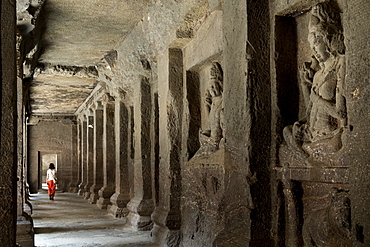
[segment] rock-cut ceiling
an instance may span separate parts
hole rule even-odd
[[[18,24],[31,19],[30,23],[35,22],[35,12],[39,13],[37,19],[43,26],[40,36],[41,41],[38,46],[39,54],[37,61],[36,73],[30,85],[30,98],[32,115],[72,115],[94,88],[96,84],[96,72],[93,67],[110,51],[115,49],[120,44],[146,13],[151,0],[90,0],[86,1],[66,0],[18,0],[17,5]]]

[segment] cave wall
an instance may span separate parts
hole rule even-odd
[[[370,201],[369,180],[369,146],[370,142],[369,127],[368,123],[370,115],[369,110],[370,90],[369,71],[370,63],[368,59],[370,55],[369,42],[369,33],[370,26],[369,22],[370,4],[366,1],[344,1],[345,10],[343,14],[344,22],[345,45],[346,44],[348,60],[347,65],[348,72],[346,81],[348,100],[347,102],[349,123],[351,131],[348,135],[347,145],[351,147],[348,152],[351,161],[350,172],[350,192],[352,220],[352,230],[354,246],[365,246],[370,245],[370,224],[369,205]]]
[[[311,59],[312,52],[307,39],[311,8],[322,1],[318,0],[308,1],[235,1],[226,1],[196,1],[156,3],[149,8],[148,14],[119,46],[97,65],[99,85],[105,94],[120,100],[131,113],[124,116],[125,126],[129,128],[127,144],[127,161],[124,168],[130,178],[122,181],[126,187],[125,202],[131,199],[128,205],[130,211],[129,220],[136,229],[152,231],[153,241],[168,246],[302,246],[307,233],[310,239],[318,225],[315,216],[328,211],[338,195],[347,202],[350,191],[352,225],[344,227],[352,233],[343,237],[345,243],[351,241],[359,246],[366,245],[367,223],[360,215],[366,210],[366,162],[367,128],[358,118],[367,115],[366,53],[361,57],[358,50],[365,51],[366,35],[358,35],[362,30],[350,16],[364,17],[367,9],[358,9],[362,2],[331,1],[338,10],[342,21],[346,46],[347,84],[344,88],[349,122],[342,142],[344,155],[327,162],[334,157],[321,150],[319,155],[303,161],[296,158],[293,151],[287,148],[282,130],[304,116],[306,111],[298,73],[301,64]],[[201,135],[210,123],[205,102],[214,63],[222,68],[222,110],[217,121],[222,133],[215,146],[204,146],[211,138],[203,142]],[[323,161],[316,167],[310,162],[318,157]],[[126,207],[120,217],[125,217]],[[336,246],[332,241],[327,245]]]
[[[37,193],[41,188],[41,184],[44,182],[40,173],[42,159],[43,155],[51,155],[58,158],[45,159],[45,161],[55,162],[58,176],[58,185],[57,189],[67,191],[72,177],[72,157],[76,157],[74,153],[78,150],[74,148],[72,134],[74,122],[68,118],[64,120],[42,120],[34,125],[28,125],[28,143],[29,147],[28,152],[28,167],[29,173],[28,182],[30,186],[30,193]]]
[[[16,139],[17,131],[17,106],[16,95],[17,91],[16,70],[16,53],[15,49],[16,45],[15,1],[0,2],[0,14],[1,24],[0,39],[1,43],[0,52],[0,73],[1,77],[0,92],[0,157],[1,172],[0,177],[0,187],[1,198],[0,209],[0,242],[6,246],[14,246],[16,238],[17,206],[17,143]]]

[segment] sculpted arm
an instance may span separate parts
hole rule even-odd
[[[338,119],[345,120],[346,118],[346,109],[344,91],[344,70],[345,72],[344,64],[341,60],[336,68],[337,74],[337,79],[335,91],[335,96],[332,100],[328,100],[321,97],[317,92],[315,93],[311,93],[310,97],[313,102],[318,102],[330,116],[331,116]]]

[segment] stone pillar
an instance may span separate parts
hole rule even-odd
[[[136,91],[140,93],[139,101],[134,104],[139,106],[134,108],[134,115],[135,123],[140,123],[135,126],[135,133],[136,133],[134,142],[135,144],[134,173],[134,196],[127,206],[130,211],[129,219],[133,228],[140,230],[150,230],[151,226],[151,215],[154,210],[154,203],[152,195],[152,184],[151,161],[151,129],[152,109],[151,90],[151,86],[147,78],[143,78],[139,84],[140,88]]]
[[[26,179],[24,171],[25,170],[24,155],[24,139],[25,131],[24,133],[25,117],[24,112],[23,81],[23,69],[22,63],[23,63],[21,46],[22,40],[22,36],[18,31],[17,36],[17,117],[17,167],[18,165],[17,174],[18,179],[17,186],[18,184],[17,213],[17,229],[16,231],[17,235],[16,239],[17,243],[23,246],[28,247],[26,246],[33,247],[34,245],[34,237],[33,224],[31,216],[25,212],[25,208],[30,208],[27,203],[26,188]]]
[[[271,185],[271,169],[270,156],[271,134],[271,89],[270,68],[268,65],[270,61],[269,45],[270,33],[269,0],[263,0],[256,2],[252,0],[247,0],[247,24],[248,22],[247,34],[248,40],[250,45],[247,50],[248,62],[248,78],[246,82],[248,90],[247,95],[247,101],[250,106],[250,110],[251,128],[250,132],[253,133],[250,137],[251,146],[250,157],[250,169],[252,174],[256,174],[258,182],[254,183],[251,187],[251,194],[254,206],[253,213],[251,216],[251,246],[257,246],[262,243],[268,246],[273,246],[271,231],[272,212],[271,199],[271,191],[265,189]],[[254,52],[253,48],[258,51],[267,51],[265,52]],[[261,28],[253,28],[257,26]]]
[[[68,187],[68,191],[72,193],[76,193],[78,190],[78,185],[80,182],[80,163],[79,158],[80,160],[79,151],[79,130],[78,132],[79,125],[77,121],[73,121],[72,124],[72,142],[71,167],[71,181]]]
[[[159,162],[158,173],[154,178],[158,180],[158,185],[157,204],[151,217],[153,221],[152,240],[159,244],[179,243],[181,240],[180,234],[181,220],[181,185],[182,181],[180,157],[181,157],[181,149],[180,149],[182,137],[182,121],[184,121],[182,116],[183,82],[183,55],[181,49],[169,49],[162,59],[158,59],[160,68],[169,70],[165,78],[159,78],[159,80],[168,83],[163,83],[158,86],[159,98],[155,97],[154,102],[159,100],[159,123],[161,131],[159,132],[160,154],[161,158]],[[195,95],[191,95],[192,98],[195,102]],[[163,77],[166,75],[158,75]],[[198,134],[198,127],[196,130]]]
[[[85,187],[87,183],[87,157],[86,153],[87,147],[87,121],[85,116],[82,116],[80,129],[81,133],[80,149],[80,153],[81,159],[80,157],[81,163],[81,183],[79,184],[79,188],[78,195],[83,196],[85,192]]]
[[[93,184],[90,189],[91,194],[89,201],[91,203],[96,203],[99,197],[98,194],[99,189],[103,186],[103,108],[102,103],[99,101],[95,103],[94,120],[94,155],[93,160],[94,164],[93,179]]]
[[[112,205],[109,210],[109,213],[118,218],[125,217],[128,213],[127,204],[130,200],[130,191],[128,171],[128,153],[129,151],[128,146],[129,128],[128,124],[129,120],[128,110],[123,102],[124,96],[117,93],[115,101],[115,126],[116,148],[116,153],[115,158],[116,164],[115,175],[116,173],[115,181],[116,183],[115,192],[110,199]]]
[[[247,36],[247,6],[246,1],[231,0],[223,2],[222,6],[223,12],[223,36],[228,38],[224,45],[223,55],[224,87],[223,93],[224,99],[225,139],[225,191],[222,205],[224,205],[225,227],[217,236],[212,245],[216,247],[237,246],[249,246],[251,235],[250,236],[251,228],[250,213],[253,208],[249,185],[250,173],[249,169],[251,156],[250,150],[251,146],[250,138],[251,124],[250,100],[247,97],[247,78],[246,73],[247,67],[246,52]],[[267,186],[268,190],[271,188]]]
[[[102,209],[106,209],[109,204],[110,206],[110,198],[115,191],[115,145],[114,122],[115,108],[114,99],[107,94],[102,97],[103,113],[103,187],[98,191],[99,198],[96,203],[98,207]]]
[[[86,180],[87,182],[85,186],[84,199],[88,200],[90,197],[90,193],[91,195],[90,189],[93,184],[93,180],[94,176],[93,171],[94,173],[94,159],[93,161],[94,153],[94,124],[93,126],[94,122],[93,110],[89,108],[89,114],[87,117],[87,148],[86,152],[87,158],[87,170],[85,174],[87,175],[87,179]]]
[[[79,191],[79,186],[82,182],[82,165],[83,167],[82,160],[81,150],[82,146],[82,125],[83,125],[80,119],[78,119],[77,122],[77,153],[78,171],[78,177],[76,182],[77,186],[77,194]]]
[[[15,23],[16,19],[15,10],[15,0],[10,1],[0,1],[0,39],[1,43],[0,50],[0,70],[1,76],[0,91],[1,95],[0,108],[0,162],[1,166],[0,181],[0,193],[1,197],[0,204],[0,243],[4,246],[15,246],[16,240],[17,204],[17,186],[16,182],[17,178],[16,139],[16,128],[17,124],[16,119],[17,114],[16,109],[16,96],[17,90],[16,85],[16,43],[15,39],[16,35],[15,30],[16,30]]]

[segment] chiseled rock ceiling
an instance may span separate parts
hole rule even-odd
[[[66,0],[45,0],[42,19],[46,28],[42,36],[42,52],[38,61],[39,67],[30,88],[31,108],[33,115],[48,115],[53,114],[72,115],[96,85],[96,72],[93,67],[110,51],[114,49],[120,44],[146,13],[151,0],[90,0],[86,1]]]

